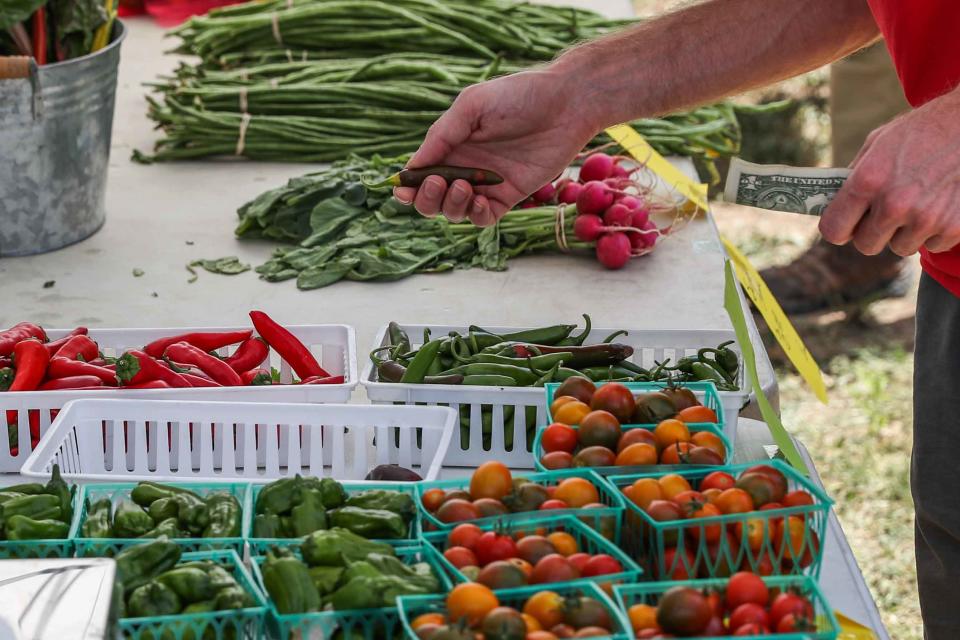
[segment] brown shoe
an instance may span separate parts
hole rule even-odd
[[[809,313],[887,297],[901,297],[907,294],[906,271],[903,259],[887,249],[877,256],[866,256],[858,252],[852,244],[841,246],[832,245],[820,238],[805,252],[790,264],[761,270],[761,275],[785,312],[792,314]]]

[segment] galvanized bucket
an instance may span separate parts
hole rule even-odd
[[[32,61],[20,65],[20,71],[6,74],[20,77],[0,78],[0,257],[36,254],[51,251],[82,240],[98,230],[105,221],[105,191],[121,42],[126,34],[123,24],[115,22],[111,43],[96,53],[62,62],[37,67]],[[7,64],[8,70],[19,65]]]

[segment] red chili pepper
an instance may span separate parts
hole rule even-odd
[[[47,336],[43,329],[37,325],[30,323],[22,322],[7,330],[0,332],[0,356],[8,356],[12,354],[17,343],[30,338],[35,338],[43,342],[47,342]]]
[[[198,347],[185,342],[178,342],[167,347],[164,353],[164,357],[175,362],[196,366],[215,381],[226,386],[239,386],[241,382],[239,375],[227,363]]]
[[[44,7],[40,6],[33,15],[32,26],[33,58],[35,58],[37,65],[43,65],[47,63],[47,38],[46,15]]]
[[[276,350],[280,357],[291,366],[300,378],[304,379],[314,376],[327,377],[331,375],[321,367],[307,347],[288,330],[274,321],[264,311],[250,311],[250,316],[257,331],[269,346]]]
[[[242,373],[257,368],[266,360],[269,355],[269,347],[260,337],[252,337],[240,344],[235,352],[223,360],[228,364],[238,373]]]
[[[77,360],[71,360],[58,356],[54,356],[51,360],[47,370],[47,377],[53,379],[80,376],[95,376],[104,384],[112,386],[117,386],[117,377],[114,371],[85,362]]]
[[[336,376],[312,376],[301,381],[300,384],[305,385],[315,385],[336,384],[340,384],[344,383],[345,379],[341,374]]]
[[[40,414],[39,410],[27,410],[28,424],[28,428],[31,439],[31,445],[35,448],[40,436],[40,427],[39,422],[40,418]],[[18,414],[18,410],[8,410],[6,415],[9,435],[15,443],[19,427]],[[51,411],[51,416],[55,417],[55,413]]]
[[[39,387],[39,391],[58,390],[67,390],[88,389],[103,388],[104,384],[102,380],[96,376],[90,375],[78,375],[48,380]]]
[[[78,327],[65,336],[57,340],[45,343],[45,345],[51,357],[53,357],[61,347],[65,345],[72,337],[79,335],[87,335],[88,331],[87,327]]]
[[[86,335],[78,335],[70,338],[59,350],[55,352],[54,356],[71,360],[81,360],[88,362],[99,358],[99,348],[96,342]]]
[[[8,391],[31,391],[36,389],[43,379],[50,359],[44,345],[38,340],[32,338],[20,342],[14,348],[14,360],[16,367],[14,380]]]
[[[143,351],[148,355],[155,358],[162,357],[167,347],[178,342],[185,342],[198,348],[205,352],[213,351],[220,348],[245,341],[252,336],[252,330],[243,330],[230,332],[197,332],[162,338],[154,341],[144,347]]]
[[[244,372],[240,374],[242,384],[246,386],[261,386],[272,385],[273,381],[271,373],[265,369],[261,368],[256,368]]]
[[[137,384],[125,385],[120,388],[124,389],[168,389],[177,388],[165,381],[161,380],[149,380],[149,381]]]
[[[223,385],[205,376],[197,375],[193,373],[180,373],[180,375],[190,383],[192,387],[222,387]]]
[[[141,387],[142,384],[157,380],[167,383],[170,387],[187,388],[191,386],[189,382],[180,375],[169,368],[166,364],[156,360],[141,351],[134,350],[124,353],[116,362],[116,375],[122,386],[145,388],[153,387]]]

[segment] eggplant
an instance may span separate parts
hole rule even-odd
[[[365,480],[378,481],[418,482],[424,480],[421,476],[415,472],[395,464],[385,464],[377,466],[366,475]]]

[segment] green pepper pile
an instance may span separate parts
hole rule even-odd
[[[177,486],[144,481],[139,483],[131,492],[129,498],[121,500],[115,508],[111,499],[105,498],[86,504],[86,514],[81,525],[81,537],[97,539],[124,538],[156,538],[163,536],[174,538],[238,538],[241,534],[242,509],[238,499],[227,491],[217,491],[203,497],[188,489]]]
[[[315,532],[306,538],[300,548],[301,558],[288,548],[272,548],[261,566],[264,585],[279,613],[284,614],[314,612],[324,610],[348,610],[394,606],[397,596],[438,593],[442,586],[429,564],[423,562],[407,565],[389,544],[368,540],[345,529],[334,528]]]
[[[119,616],[132,618],[152,616],[205,613],[213,611],[239,609],[256,606],[255,600],[237,581],[229,569],[211,560],[181,562],[181,551],[179,546],[165,537],[127,548],[116,555],[118,593],[122,593],[122,598],[117,599],[120,609]]]
[[[367,490],[349,496],[340,483],[330,478],[302,477],[298,475],[293,478],[284,478],[265,485],[257,494],[253,527],[253,538],[299,538],[320,530],[331,528],[342,528],[364,538],[401,539],[408,536],[410,525],[416,514],[416,507],[411,495],[400,491],[384,490]]]
[[[0,540],[14,541],[19,540],[67,539],[73,514],[73,502],[77,485],[69,485],[62,479],[58,465],[54,463],[51,478],[46,484],[32,483],[7,486],[0,493]]]

